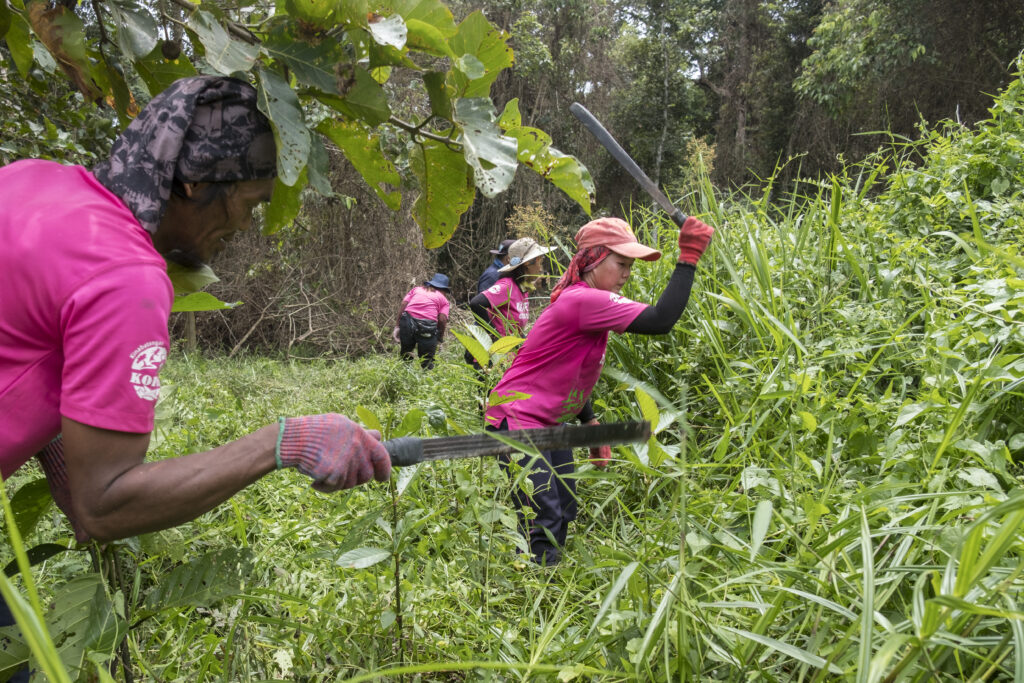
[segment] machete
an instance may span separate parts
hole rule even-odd
[[[605,128],[585,107],[578,103],[573,103],[570,107],[570,111],[595,137],[602,145],[641,186],[669,215],[680,228],[688,217],[676,208]]]
[[[468,458],[489,455],[507,455],[521,451],[521,447],[506,444],[496,436],[541,450],[549,450],[576,447],[591,447],[648,441],[651,434],[650,422],[645,421],[629,422],[513,430],[461,436],[428,438],[402,437],[382,442],[390,455],[392,466],[406,466],[425,461]]]

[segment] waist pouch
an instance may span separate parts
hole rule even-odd
[[[438,328],[437,321],[433,320],[418,319],[413,317],[413,328],[416,336],[422,338],[429,338],[433,337],[437,334]]]

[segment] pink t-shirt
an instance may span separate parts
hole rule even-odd
[[[525,330],[529,320],[529,303],[524,293],[511,278],[501,278],[495,284],[483,292],[491,306],[488,313],[490,323],[500,337],[512,334],[520,335]]]
[[[163,258],[154,249],[151,238],[122,202],[83,168],[39,160],[25,160],[0,168],[0,470],[6,478],[60,432],[62,415],[87,425],[124,432],[145,433],[152,431],[155,403],[159,393],[159,370],[167,356],[168,338],[167,322],[174,295]]]
[[[648,306],[610,292],[592,288],[580,281],[564,290],[556,302],[547,307],[535,323],[512,364],[492,392],[491,400],[512,399],[498,405],[491,405],[486,412],[487,423],[497,426],[506,418],[511,429],[553,426],[574,418],[588,399],[601,373],[609,331],[623,332]]]
[[[412,317],[424,320],[437,320],[440,315],[449,316],[450,306],[448,299],[440,290],[429,290],[418,285],[408,292],[403,301],[406,305],[404,310],[409,313]]]

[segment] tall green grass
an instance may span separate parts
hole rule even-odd
[[[603,420],[645,418],[657,425],[655,438],[638,448],[617,448],[609,470],[579,467],[580,514],[562,565],[544,570],[523,562],[506,478],[493,461],[432,463],[399,472],[390,483],[325,497],[294,472],[275,473],[190,525],[117,544],[128,586],[119,598],[136,607],[197,556],[233,548],[246,553],[245,582],[226,599],[199,601],[133,621],[126,639],[135,677],[148,680],[597,680],[936,681],[1024,680],[1024,549],[1020,459],[1024,454],[1024,278],[1019,257],[1024,219],[1024,79],[996,99],[992,120],[972,132],[951,126],[922,131],[921,142],[899,141],[833,179],[803,183],[790,193],[718,195],[706,180],[679,202],[718,229],[684,317],[673,333],[662,337],[614,336],[596,397]],[[168,365],[154,458],[209,448],[286,415],[332,410],[354,415],[388,435],[480,431],[479,384],[450,343],[432,374],[385,356],[344,363],[186,357],[177,352]],[[56,556],[32,569],[42,606],[89,563],[81,554]],[[656,300],[674,264],[666,260],[637,267],[626,294],[643,302]],[[662,216],[638,208],[630,218],[642,237],[674,254],[674,230]],[[66,533],[48,516],[29,537],[29,546]],[[10,484],[17,489],[39,475],[26,469]]]

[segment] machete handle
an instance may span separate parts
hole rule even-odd
[[[415,437],[400,437],[382,442],[382,444],[389,453],[393,467],[402,467],[416,464],[422,462],[424,458],[423,440]]]

